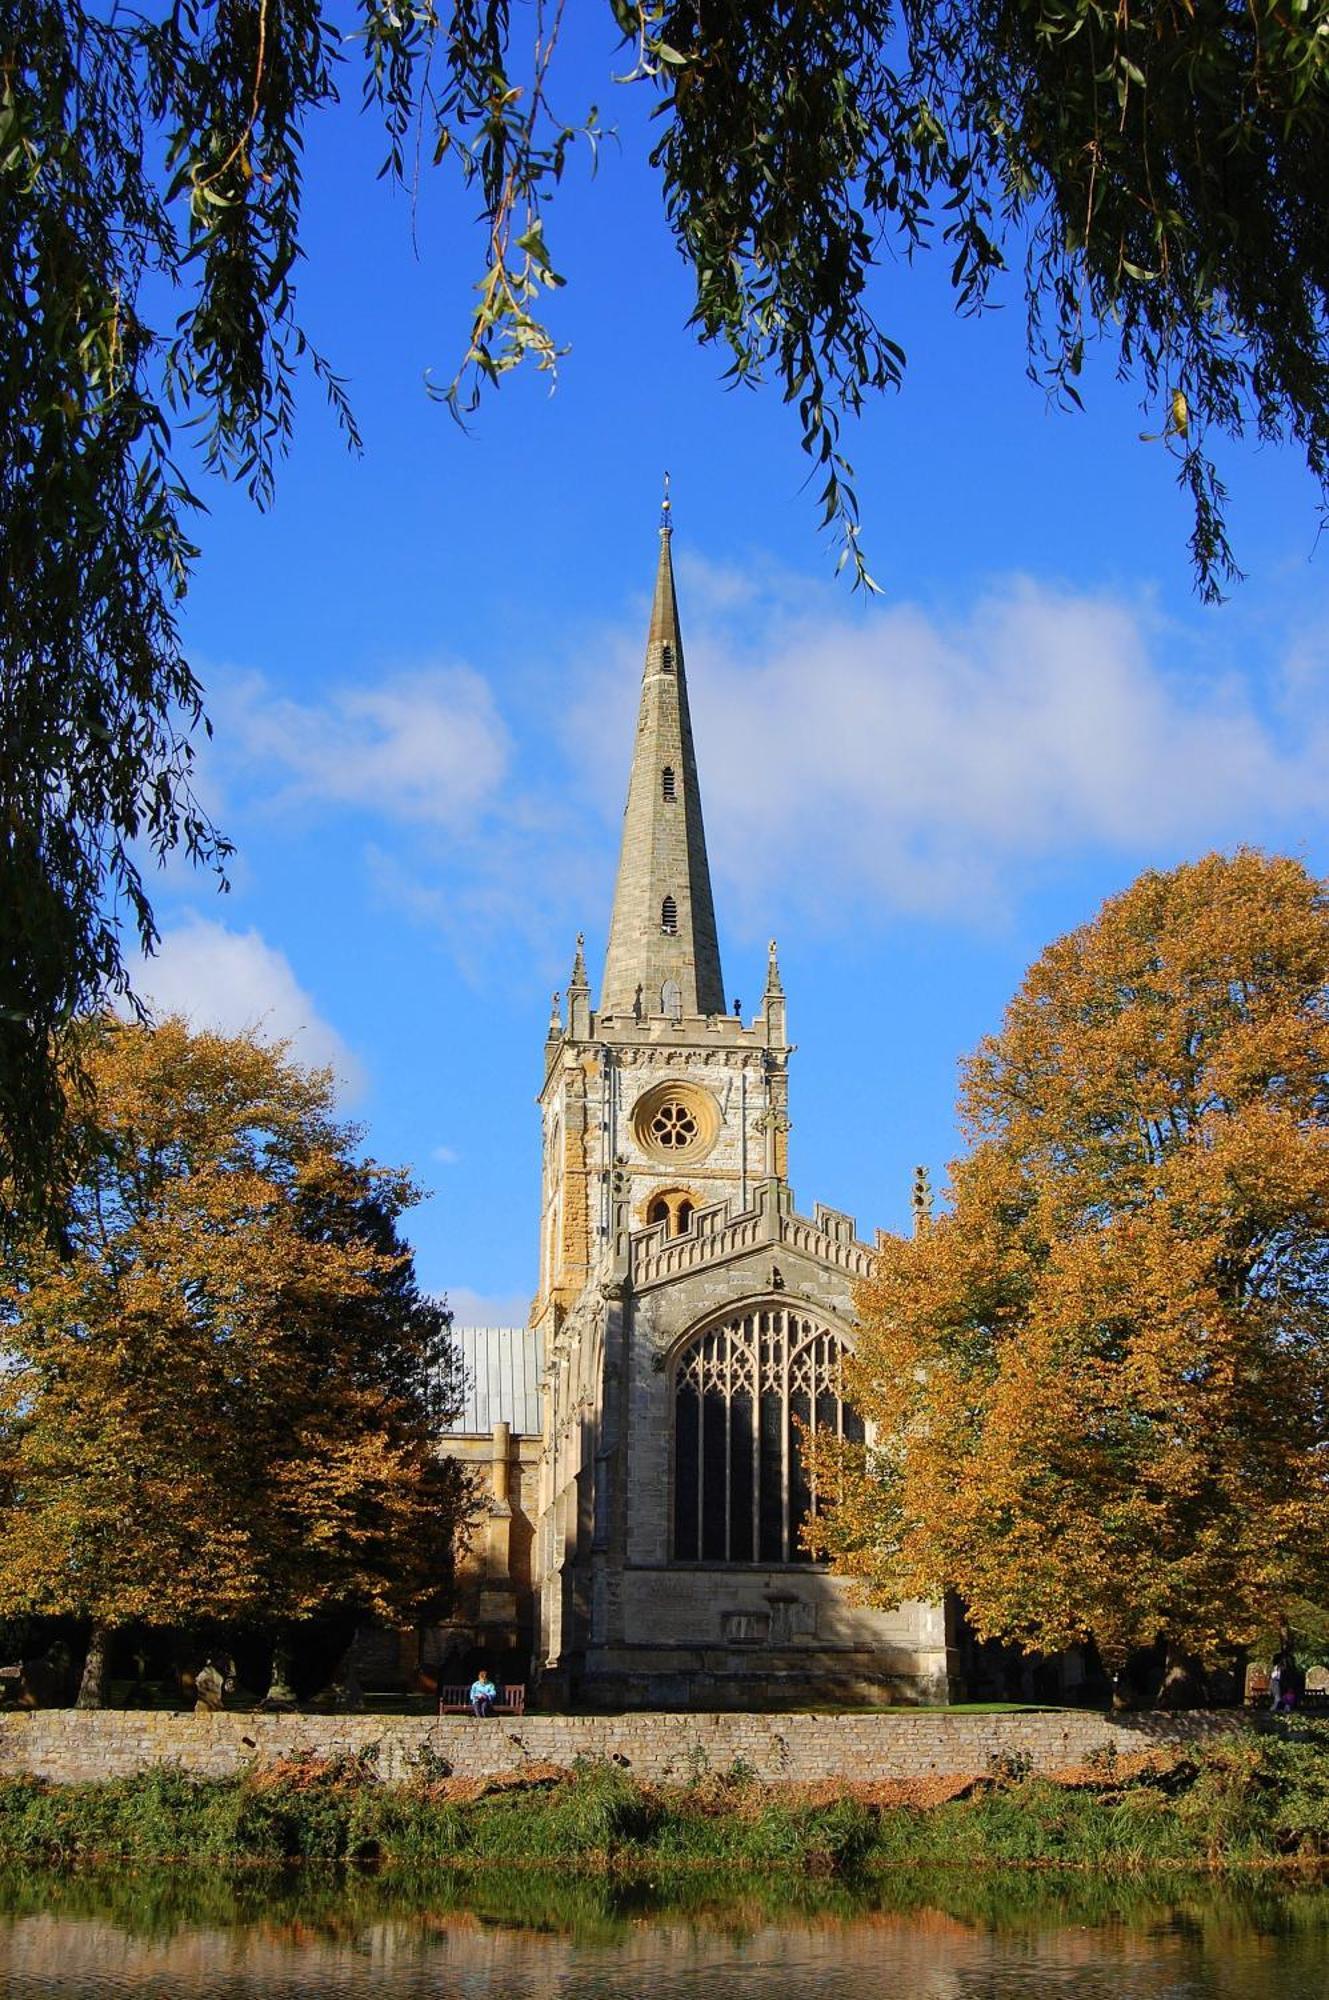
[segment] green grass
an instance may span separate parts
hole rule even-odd
[[[967,1703],[872,1704],[850,1703],[801,1703],[782,1712],[791,1713],[909,1716],[919,1714],[976,1714],[1062,1712],[1066,1705],[1033,1701],[987,1701]],[[108,1683],[106,1707],[114,1710],[193,1712],[194,1700],[171,1683],[140,1683],[122,1679]],[[363,1711],[369,1714],[434,1716],[437,1711],[438,1695],[387,1689],[369,1689],[363,1693]],[[227,1713],[261,1712],[262,1694],[252,1691],[226,1695],[223,1706]],[[766,1705],[746,1712],[772,1713]],[[583,1712],[594,1714],[601,1712],[592,1708]]]
[[[371,1757],[291,1764],[228,1779],[198,1780],[171,1766],[106,1784],[56,1786],[37,1779],[0,1780],[0,1863],[195,1862],[376,1861],[399,1867],[475,1871],[554,1866],[630,1876],[692,1871],[729,1876],[793,1871],[836,1879],[896,1869],[1069,1869],[1114,1875],[1162,1869],[1314,1867],[1329,1859],[1329,1731],[1300,1724],[1292,1731],[1233,1736],[1123,1775],[1106,1759],[1088,1784],[1067,1785],[1008,1766],[980,1782],[969,1796],[930,1807],[873,1805],[850,1792],[814,1803],[791,1788],[761,1786],[739,1771],[675,1787],[644,1786],[613,1764],[586,1765],[563,1781],[497,1788],[461,1800],[426,1761],[406,1783],[380,1783]]]

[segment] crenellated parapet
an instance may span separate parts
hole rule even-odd
[[[671,1052],[699,1056],[703,1062],[720,1063],[764,1055],[784,1058],[793,1052],[786,1040],[784,994],[764,995],[761,1009],[747,1021],[732,1014],[669,1017],[662,1014],[608,1014],[590,1010],[575,989],[568,989],[568,1022],[565,1028],[558,993],[545,1046],[545,1077],[548,1082],[570,1058],[603,1060],[607,1052],[623,1065],[656,1058],[669,1060]]]
[[[843,1271],[855,1279],[871,1276],[875,1251],[857,1237],[854,1218],[817,1203],[810,1218],[795,1213],[792,1192],[784,1182],[771,1178],[757,1184],[755,1204],[740,1208],[732,1198],[697,1209],[686,1232],[670,1237],[663,1222],[632,1232],[629,1239],[629,1277],[636,1293],[665,1284],[762,1247],[782,1247]]]

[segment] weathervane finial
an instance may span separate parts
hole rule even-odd
[[[670,475],[666,469],[663,480],[663,497],[661,506],[660,527],[662,533],[670,533],[672,529],[672,510],[670,494]]]

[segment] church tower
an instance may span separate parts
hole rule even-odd
[[[660,1225],[670,1238],[687,1230],[698,1208],[735,1195],[745,1207],[758,1181],[784,1176],[787,1153],[787,1044],[785,1001],[772,942],[761,1009],[748,1028],[726,1008],[672,561],[672,526],[666,498],[600,1003],[593,1011],[582,937],[577,939],[563,1017],[557,994],[546,1047],[541,1269],[536,1318],[570,1307],[608,1250],[617,1207],[630,1229]]]
[[[556,994],[545,1045],[540,1273],[531,1326],[546,1359],[536,1570],[540,1600],[537,1668],[543,1699],[701,1707],[853,1694],[944,1695],[951,1670],[941,1607],[907,1606],[887,1615],[853,1607],[846,1586],[807,1557],[798,1530],[815,1503],[801,1442],[806,1426],[862,1436],[841,1388],[841,1360],[853,1341],[853,1288],[873,1258],[848,1217],[823,1207],[799,1216],[787,1183],[789,1042],[785,998],[773,941],[756,1015],[726,1006],[672,559],[672,521],[666,496],[600,1002],[594,1008],[580,936],[565,997]]]

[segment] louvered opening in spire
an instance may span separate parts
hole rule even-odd
[[[672,561],[672,532],[667,513],[660,532],[660,545],[600,1012],[619,1015],[701,1015],[726,1012],[693,742]]]

